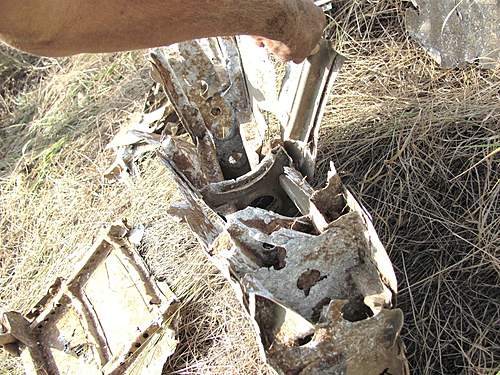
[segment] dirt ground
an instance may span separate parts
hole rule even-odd
[[[400,1],[338,1],[331,14],[329,31],[337,49],[348,58],[336,83],[321,130],[318,184],[324,179],[329,160],[333,160],[345,183],[370,211],[377,229],[393,261],[399,284],[398,306],[405,312],[404,340],[411,368],[414,374],[495,374],[500,364],[499,252],[500,216],[499,197],[500,103],[500,68],[483,70],[471,64],[455,69],[441,69],[404,32],[404,12]],[[104,180],[103,173],[113,160],[113,153],[104,147],[115,133],[136,113],[140,113],[151,82],[145,51],[54,59],[29,57],[1,46],[0,53],[0,251],[0,308],[26,311],[46,290],[56,276],[68,276],[75,261],[89,248],[100,227],[123,217],[133,224],[144,224],[147,230],[140,250],[155,276],[166,279],[183,302],[178,351],[164,367],[167,373],[268,374],[267,366],[260,361],[252,329],[223,278],[207,262],[189,230],[166,215],[167,207],[179,197],[165,170],[152,155],[145,155],[139,163],[141,174],[129,187]],[[0,354],[0,375],[24,373],[18,360]]]

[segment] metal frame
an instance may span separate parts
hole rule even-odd
[[[148,344],[149,339],[162,326],[164,321],[173,317],[176,306],[176,297],[165,284],[156,282],[149,273],[140,257],[128,240],[130,229],[121,221],[109,227],[77,267],[73,275],[66,280],[58,279],[48,292],[26,317],[16,312],[6,312],[2,314],[2,325],[5,332],[0,335],[0,344],[8,347],[10,352],[21,356],[27,373],[39,375],[82,374],[117,375],[125,372]],[[171,348],[163,348],[163,352],[174,352],[176,340],[171,340]],[[171,329],[168,334],[175,335]]]

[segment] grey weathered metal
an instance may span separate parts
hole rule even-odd
[[[447,0],[434,1],[430,0],[411,0],[414,6],[406,10],[406,25],[409,32],[426,50],[431,57],[442,66],[449,68],[459,66],[466,62],[478,62],[482,67],[491,68],[497,66],[500,61],[500,3],[496,0],[469,0],[465,1]]]
[[[224,48],[241,53],[227,55],[226,65],[233,69],[221,92],[220,81],[204,87],[204,91],[220,93],[219,104],[235,97],[238,103],[224,108],[224,122],[217,125],[244,134],[251,122],[257,129],[253,141],[260,142],[261,147],[233,146],[232,152],[237,152],[242,160],[254,160],[247,169],[241,170],[233,179],[225,173],[222,181],[212,181],[202,173],[208,166],[196,146],[196,139],[190,131],[191,140],[167,135],[163,140],[158,154],[170,171],[185,200],[172,206],[169,212],[187,222],[198,238],[208,257],[232,285],[260,337],[259,344],[263,356],[278,373],[334,374],[408,374],[408,368],[399,334],[402,324],[402,311],[393,308],[397,285],[392,265],[371,223],[369,216],[345,188],[332,164],[326,187],[317,190],[312,188],[305,179],[313,174],[320,123],[330,90],[344,60],[324,40],[318,53],[299,66],[289,66],[283,87],[273,89],[268,83],[276,79],[272,65],[255,46],[242,38],[235,40],[224,39]],[[174,98],[170,91],[182,84],[169,82],[181,73],[165,74],[173,65],[168,62],[169,56],[175,61],[177,57],[172,51],[201,47],[197,53],[217,56],[224,53],[220,43],[210,39],[185,43],[153,52],[153,62],[169,97]],[[267,141],[270,151],[266,153],[262,111],[272,112],[283,126],[281,140]],[[211,104],[196,93],[186,93],[187,101],[206,113],[213,111]],[[193,77],[217,74],[216,66],[195,63]],[[227,162],[214,144],[222,170]],[[216,137],[211,124],[205,124],[205,131]],[[245,123],[233,121],[241,117],[240,111],[244,112]],[[190,82],[191,87],[199,87],[201,82]],[[241,81],[246,83],[246,89],[242,91]],[[242,135],[242,144],[250,137]],[[173,105],[180,113],[179,104]]]

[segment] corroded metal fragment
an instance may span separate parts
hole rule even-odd
[[[334,299],[351,299],[353,313],[363,317],[367,309],[363,302],[365,297],[379,301],[370,314],[378,312],[382,307],[391,305],[391,294],[380,279],[377,270],[369,256],[368,245],[363,235],[364,227],[359,215],[352,213],[344,215],[325,232],[317,235],[302,232],[278,225],[270,226],[266,223],[284,222],[288,220],[264,209],[248,208],[227,216],[226,232],[213,244],[211,251],[214,256],[225,258],[232,265],[232,269],[246,290],[275,300],[296,312],[311,322],[317,321],[318,313],[325,304]]]
[[[319,54],[297,67],[290,68],[278,100],[265,75],[270,62],[258,54],[250,54],[251,47],[240,39],[241,64],[234,64],[237,70],[247,66],[246,91],[241,94],[240,110],[250,102],[253,118],[261,118],[261,110],[270,110],[276,105],[275,114],[284,127],[281,141],[267,155],[261,155],[248,145],[244,130],[239,152],[247,155],[247,160],[252,160],[250,169],[233,178],[224,173],[225,180],[213,181],[205,177],[199,165],[204,163],[196,147],[175,136],[168,138],[159,154],[171,173],[186,201],[172,206],[169,212],[187,222],[198,238],[208,257],[230,283],[256,329],[262,354],[279,374],[381,374],[385,371],[395,374],[407,374],[407,366],[399,334],[403,322],[400,310],[391,310],[397,290],[396,279],[389,259],[374,229],[369,216],[344,186],[332,164],[325,188],[315,189],[305,180],[313,175],[319,127],[330,89],[343,61],[326,42],[322,43]],[[218,71],[217,80],[203,87],[209,94],[227,80],[228,75]],[[204,106],[194,92],[185,89],[186,96],[200,108]],[[249,126],[248,117],[236,125],[241,129]],[[206,122],[206,131],[213,135],[216,129]],[[263,137],[259,129],[252,140],[262,141]],[[186,68],[179,67],[175,74],[179,75]],[[182,45],[174,48],[181,50],[191,48]],[[167,92],[173,88],[166,84]]]
[[[197,149],[193,144],[179,137],[169,137],[162,141],[162,147],[159,151],[160,157],[163,160],[168,160],[175,164],[177,168],[183,171],[188,180],[195,188],[200,189],[207,185],[211,177],[206,175],[206,169],[202,168],[201,162],[197,155]]]
[[[369,215],[366,211],[343,185],[334,166],[331,162],[327,178],[327,185],[323,188],[315,191],[307,182],[298,171],[285,167],[285,174],[280,177],[280,182],[302,214],[308,216],[317,230],[322,232],[335,225],[338,219],[349,213],[355,213],[364,226],[362,232],[367,242],[366,250],[370,255],[371,261],[375,264],[384,283],[395,296],[397,292],[397,281],[389,258],[374,228]]]
[[[195,189],[187,177],[172,160],[167,159],[164,154],[159,153],[160,158],[166,167],[170,170],[172,177],[176,183],[185,201],[172,204],[169,210],[169,214],[184,220],[191,228],[204,249],[208,250],[211,245],[222,231],[224,226],[224,222],[220,216],[214,211],[203,201],[201,196]]]
[[[150,343],[149,337],[159,330],[166,318],[171,318],[176,306],[176,297],[165,284],[154,281],[138,254],[128,240],[130,229],[121,221],[109,227],[67,280],[58,279],[48,293],[33,310],[29,320],[14,312],[5,312],[2,317],[5,333],[0,336],[0,344],[17,345],[27,373],[40,375],[73,374],[125,374],[133,364],[136,358]],[[174,328],[164,327],[165,335],[172,338],[170,345],[161,349],[163,356],[172,354],[176,345]]]
[[[235,41],[230,38],[208,38],[173,45],[163,49],[157,49],[151,56],[155,67],[165,85],[166,91],[196,145],[205,143],[206,147],[198,153],[200,158],[207,157],[207,163],[214,168],[220,166],[225,178],[235,178],[249,171],[250,165],[246,153],[241,151],[243,147],[243,140],[240,133],[239,124],[251,121],[252,116],[247,99],[239,57]]]
[[[329,179],[327,187],[316,192],[299,172],[291,168],[285,168],[285,174],[280,177],[280,184],[287,193],[303,215],[309,216],[318,231],[322,232],[327,229],[330,222],[340,217],[346,206],[346,203],[342,194],[342,184],[339,182],[340,178],[336,173],[333,177]]]
[[[292,161],[288,155],[282,147],[278,147],[263,159],[256,170],[250,172],[234,180],[226,180],[218,183],[210,184],[205,187],[200,191],[208,205],[215,208],[218,212],[225,213],[224,210],[217,209],[230,203],[238,210],[248,207],[258,207],[285,214],[292,215],[297,212],[290,199],[279,184],[279,178],[283,173],[285,167],[291,165]]]
[[[292,325],[286,317],[282,323],[274,327],[272,343],[268,350],[269,361],[283,374],[300,374],[304,375],[321,374],[371,374],[375,375],[384,374],[402,375],[409,374],[409,369],[404,356],[404,346],[398,338],[403,322],[403,315],[400,309],[389,310],[385,309],[375,316],[358,322],[352,322],[345,320],[343,310],[347,301],[332,301],[327,305],[322,313],[319,323],[310,329],[309,335],[290,341],[286,325],[307,327],[307,322],[302,322],[295,320]]]
[[[200,160],[200,165],[204,175],[208,177],[209,181],[213,182],[222,180],[223,176],[220,164],[219,164],[213,136],[207,127],[207,125],[198,106],[190,100],[185,89],[185,84],[182,76],[178,77],[175,71],[171,65],[173,59],[167,60],[162,53],[151,54],[153,65],[161,79],[166,90],[167,95],[173,104],[178,115],[187,131],[191,136],[193,143],[197,149],[197,155]]]
[[[259,327],[260,345],[267,359],[278,373],[311,373],[366,374],[367,369],[375,368],[390,369],[396,374],[407,374],[407,366],[399,334],[402,321],[401,312],[388,310],[392,305],[392,293],[378,271],[364,219],[355,208],[331,223],[325,232],[319,234],[309,217],[287,217],[262,209],[250,207],[225,216],[225,224],[206,203],[185,184],[180,184],[181,190],[188,200],[181,209],[175,207],[171,212],[184,219],[202,241],[210,259],[230,281],[242,303]],[[325,323],[325,310],[330,306],[337,306],[342,303],[337,321]],[[389,332],[387,326],[393,323],[395,328]],[[331,359],[333,348],[339,355]],[[364,343],[369,335],[371,344]]]
[[[299,66],[290,66],[288,78],[280,95],[280,100],[283,105],[282,111],[289,114],[282,134],[286,149],[295,161],[299,171],[309,178],[313,178],[320,127],[329,94],[345,59],[336,52],[328,41],[321,41],[318,53],[308,58]]]
[[[449,68],[459,66],[466,62],[479,62],[484,68],[494,68],[500,60],[499,50],[500,36],[499,20],[500,14],[500,3],[495,0],[469,0],[465,1],[445,0],[436,1],[428,0],[412,0],[415,9],[408,9],[406,13],[406,25],[409,32],[426,50],[431,57],[441,66]]]

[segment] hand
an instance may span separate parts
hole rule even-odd
[[[278,38],[281,40],[275,40],[258,36],[254,36],[257,45],[261,47],[265,47],[269,52],[275,55],[283,61],[288,61],[292,60],[295,63],[301,63],[304,59],[313,54],[315,49],[318,44],[323,32],[326,23],[326,19],[321,9],[313,4],[312,0],[289,0],[291,7],[291,12],[287,12],[287,17],[288,21],[285,25],[282,37]]]

